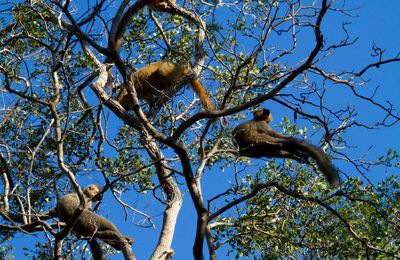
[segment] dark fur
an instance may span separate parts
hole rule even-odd
[[[265,109],[257,110],[254,114],[254,119],[250,121],[241,124],[234,129],[233,134],[238,147],[240,156],[244,156],[258,158],[264,157],[271,158],[275,157],[282,158],[287,158],[296,160],[300,162],[308,162],[309,157],[313,158],[321,171],[325,176],[330,184],[334,186],[339,185],[339,179],[337,171],[326,154],[319,148],[307,142],[291,137],[286,136],[277,132],[270,128],[269,124],[272,120],[272,116],[269,110]]]
[[[89,244],[93,259],[96,260],[106,260],[106,257],[105,257],[101,246],[97,240],[93,239],[89,241]]]
[[[91,202],[90,199],[94,198],[101,189],[96,185],[90,185],[84,189],[84,196],[86,201],[84,209],[78,218],[72,230],[78,237],[92,240],[97,238],[102,240],[106,243],[118,250],[122,250],[125,244],[134,242],[132,238],[122,235],[114,224],[108,220],[90,210],[91,206]],[[57,202],[56,211],[58,216],[62,221],[67,222],[74,214],[80,203],[78,195],[75,193],[71,193],[64,196],[61,200]],[[98,247],[92,250],[92,255]],[[89,244],[91,247],[96,245]],[[97,259],[103,259],[101,258],[94,258]]]

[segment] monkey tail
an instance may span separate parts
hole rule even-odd
[[[201,83],[196,79],[194,79],[191,83],[193,89],[196,93],[198,96],[204,108],[210,111],[214,111],[215,110],[214,108],[207,92]]]
[[[306,153],[315,160],[320,170],[325,176],[330,185],[335,186],[333,187],[339,186],[339,177],[338,173],[336,169],[327,155],[319,148],[309,143],[297,139],[291,138],[291,142],[293,142],[298,148]]]

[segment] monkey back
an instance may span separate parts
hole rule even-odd
[[[72,193],[65,195],[62,199],[57,202],[56,209],[57,214],[62,221],[66,221],[73,215],[75,211],[78,207],[80,203],[78,195],[75,193]],[[90,201],[86,201],[85,206],[85,208],[91,208],[92,205]]]

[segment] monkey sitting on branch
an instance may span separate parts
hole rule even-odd
[[[166,93],[173,88],[176,83],[182,76],[187,75],[190,71],[181,67],[181,66],[175,63],[167,61],[161,61],[152,63],[145,67],[139,70],[131,77],[137,94],[138,99],[145,100],[152,109],[157,102],[165,99]],[[197,79],[193,79],[190,83],[193,89],[199,97],[200,100],[204,108],[213,112],[214,108],[207,92],[201,83]],[[125,109],[129,109],[133,108],[133,102],[125,87],[119,91],[116,99]]]
[[[254,112],[254,119],[241,124],[234,129],[232,133],[239,149],[239,155],[242,156],[257,158],[265,157],[270,158],[276,157],[281,158],[287,158],[296,160],[300,162],[308,162],[309,157],[313,158],[321,171],[332,186],[339,186],[339,179],[337,170],[335,169],[327,155],[319,148],[311,144],[293,137],[289,137],[279,133],[270,128],[269,124],[273,119],[269,109],[261,109]]]
[[[92,201],[96,202],[98,199],[96,196],[101,190],[98,185],[93,184],[86,187],[84,191],[85,207],[77,219],[72,229],[73,233],[81,238],[88,239],[96,243],[90,243],[92,254],[94,259],[103,259],[102,252],[97,243],[94,239],[99,238],[117,250],[121,251],[122,250],[126,259],[135,259],[129,245],[133,242],[133,239],[127,236],[122,235],[115,225],[108,220],[90,210]],[[71,193],[64,196],[62,199],[57,202],[56,209],[57,216],[63,221],[66,222],[72,218],[76,210],[80,206],[80,201],[77,193]]]

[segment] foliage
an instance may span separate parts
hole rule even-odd
[[[46,259],[55,252],[63,239],[62,258],[91,258],[87,243],[73,235],[65,236],[52,211],[58,199],[68,192],[79,192],[79,187],[91,183],[102,184],[105,198],[94,210],[110,218],[122,217],[116,223],[133,233],[146,227],[156,227],[160,237],[149,246],[139,237],[135,237],[140,255],[166,259],[173,255],[172,242],[175,225],[181,225],[178,217],[183,201],[194,205],[193,224],[197,227],[194,241],[177,241],[177,249],[194,247],[194,258],[201,259],[206,244],[212,257],[230,255],[260,259],[308,259],[399,258],[400,181],[397,174],[400,163],[396,144],[388,144],[384,155],[372,148],[372,155],[363,155],[369,148],[352,140],[352,136],[374,128],[395,126],[400,117],[396,112],[397,100],[386,102],[375,96],[376,91],[366,78],[372,69],[384,69],[386,64],[400,62],[399,56],[390,56],[383,46],[373,45],[372,61],[357,68],[336,68],[330,64],[344,59],[338,50],[355,48],[356,36],[350,35],[343,17],[353,17],[358,9],[346,8],[345,1],[303,1],[281,0],[251,1],[180,1],[169,9],[160,10],[139,6],[143,1],[103,1],[31,1],[23,0],[3,3],[0,12],[0,90],[1,94],[0,129],[0,259],[12,259],[12,253],[23,250],[27,258]],[[238,151],[232,139],[232,130],[240,123],[251,118],[251,112],[260,107],[271,107],[276,118],[272,126],[276,131],[316,144],[331,157],[340,170],[342,182],[339,188],[329,187],[312,161],[308,164],[287,160],[238,157]],[[152,115],[148,104],[142,101],[131,111],[125,111],[115,100],[117,90],[131,86],[130,75],[147,64],[158,60],[172,60],[193,71],[175,83],[173,96]],[[191,77],[198,77],[210,94],[217,112],[203,111],[198,98],[186,86]],[[367,172],[390,170],[385,178],[370,179]],[[18,245],[19,236],[38,239],[34,244]],[[340,32],[334,37],[328,37],[330,27]],[[381,113],[384,117],[373,117],[372,113]],[[208,188],[218,190],[214,195]],[[183,194],[192,200],[186,202]]]

